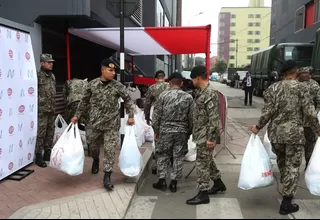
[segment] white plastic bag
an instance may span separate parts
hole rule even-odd
[[[317,117],[320,123],[320,110],[317,115]]]
[[[272,184],[274,179],[272,169],[272,164],[268,155],[259,137],[259,136],[252,134],[247,145],[242,161],[238,185],[238,187],[244,190],[248,190],[251,189],[264,187],[268,186]]]
[[[318,138],[315,145],[313,152],[308,165],[307,169],[305,173],[305,179],[306,185],[312,195],[320,196],[320,168],[319,164],[320,158],[320,139]]]
[[[277,157],[275,153],[273,153],[272,148],[271,142],[270,141],[268,137],[268,133],[266,132],[264,136],[264,145],[267,152],[271,160],[272,159],[276,159]]]
[[[154,132],[152,127],[148,125],[146,125],[145,128],[145,141],[152,142],[154,141]]]
[[[58,114],[55,121],[55,129],[53,141],[53,145],[55,145],[59,139],[60,137],[68,126],[68,125],[64,119],[60,114]]]
[[[155,155],[155,141],[153,141],[152,146],[152,151]]]
[[[125,176],[132,177],[139,175],[141,168],[141,154],[137,145],[135,138],[135,133],[133,126],[126,126],[126,131],[123,142],[119,157],[119,167],[121,171]]]
[[[185,160],[191,162],[195,161],[196,160],[197,150],[196,145],[192,140],[192,135],[191,135],[188,141],[188,152],[185,156]]]
[[[84,151],[79,132],[78,126],[76,123],[75,125],[71,123],[64,132],[59,139],[53,148],[51,154],[50,162],[49,165],[54,168],[68,174],[69,175],[74,176],[79,175],[83,173],[84,161],[85,156]]]

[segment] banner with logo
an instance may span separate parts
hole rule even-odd
[[[0,25],[0,114],[0,180],[8,176],[29,164],[33,161],[34,155],[37,131],[37,78],[36,69],[30,34]]]

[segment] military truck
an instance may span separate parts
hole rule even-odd
[[[291,59],[297,62],[298,67],[309,66],[311,65],[312,55],[314,43],[280,43],[268,47],[253,54],[251,58],[251,69],[252,77],[254,81],[255,88],[253,93],[257,96],[262,97],[265,89],[270,85],[278,79],[275,78],[281,78],[282,76],[280,72],[282,68],[285,61]],[[316,63],[319,67],[320,70],[320,62]],[[320,35],[319,38],[320,41]]]
[[[312,78],[315,80],[319,83],[320,83],[320,29],[318,29],[316,33],[316,36],[313,50],[311,66],[313,67],[314,71]]]

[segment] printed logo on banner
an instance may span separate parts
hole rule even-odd
[[[35,129],[34,128],[34,121],[31,121],[30,126],[31,130]]]
[[[7,39],[11,39],[12,33],[13,32],[9,29],[7,29]]]
[[[10,97],[8,98],[12,98],[12,94],[13,92],[11,88],[8,88],[7,91],[7,95]]]
[[[1,168],[0,171],[0,177],[4,176],[3,175],[3,168]]]
[[[0,93],[0,101],[2,98],[3,94],[3,90],[1,90]]]
[[[30,55],[27,51],[25,54],[25,57],[28,62],[29,61],[30,61],[31,56]]]
[[[29,35],[27,34],[25,34],[25,43],[28,43],[29,41]]]
[[[18,124],[18,131],[21,132],[22,130],[23,124],[21,123],[22,124]]]
[[[13,114],[12,108],[9,108],[9,116],[12,116]]]
[[[2,109],[0,109],[0,120],[2,117],[2,113],[3,115]]]
[[[2,79],[2,72],[0,68],[0,79]]]
[[[29,104],[29,109],[30,113],[34,112],[34,106],[36,105],[32,104]]]
[[[9,57],[12,61],[13,58],[13,54],[14,55],[12,50],[10,49],[8,52]]]
[[[19,147],[22,151],[23,147],[23,141],[21,139],[19,142]]]
[[[16,37],[17,41],[20,41],[20,36],[21,38],[19,31],[16,32]]]
[[[2,148],[0,148],[0,158],[2,154]]]
[[[8,130],[9,131],[9,135],[12,136],[14,132],[14,127],[12,126],[10,126]]]
[[[10,145],[9,146],[9,153],[12,153],[13,151],[13,149],[14,145],[12,144]]]
[[[25,106],[24,105],[20,105],[18,109],[20,115],[23,115],[25,110]]]
[[[29,95],[32,96],[34,95],[34,88],[33,87],[29,87],[28,92]]]
[[[2,130],[0,130],[0,139],[2,139]]]
[[[8,169],[11,170],[13,169],[14,163],[12,162],[11,161],[8,165]]]
[[[30,137],[28,141],[28,145],[33,145],[35,142],[35,137],[30,138],[32,137]]]
[[[20,158],[19,161],[19,166],[22,166],[23,162],[23,158]]]
[[[27,157],[29,162],[30,159],[31,161],[31,153],[28,153]]]
[[[13,69],[9,69],[8,71],[7,78],[11,78],[9,77],[13,78],[15,73],[15,70]]]
[[[24,97],[25,96],[24,89],[21,89],[20,97]]]
[[[27,73],[28,78],[34,78],[34,74],[33,70],[28,70]]]

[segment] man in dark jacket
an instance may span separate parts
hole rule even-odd
[[[251,76],[251,72],[249,71],[248,70],[246,77],[243,79],[242,84],[243,90],[245,91],[245,95],[244,104],[247,105],[248,103],[248,95],[249,97],[249,103],[251,107],[252,105],[252,98],[254,87],[254,81]]]

